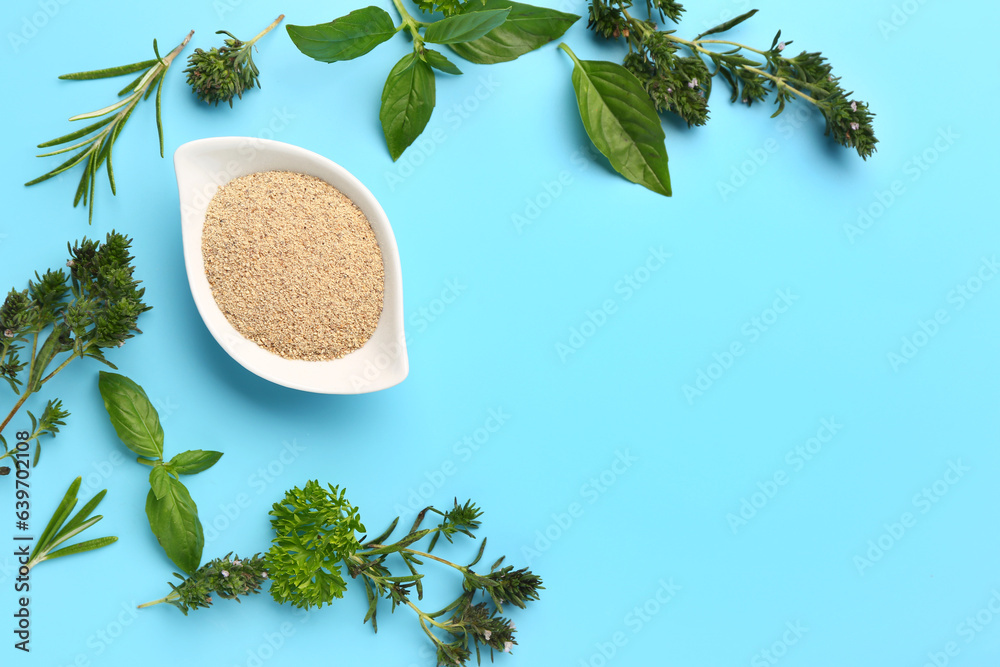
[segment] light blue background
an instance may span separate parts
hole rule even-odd
[[[459,61],[464,77],[438,76],[437,108],[422,142],[391,163],[377,121],[384,74],[410,47],[398,37],[357,62],[325,66],[299,54],[281,29],[259,43],[263,86],[230,109],[201,107],[184,86],[181,61],[169,75],[163,99],[167,159],[158,159],[152,105],[138,109],[116,147],[118,197],[99,181],[94,226],[70,204],[78,172],[29,189],[20,185],[56,164],[33,157],[36,144],[69,131],[68,116],[106,105],[121,82],[60,82],[57,74],[147,58],[154,35],[164,52],[194,28],[191,49],[218,44],[217,28],[249,38],[284,10],[291,24],[323,23],[356,7],[351,3],[176,2],[145,5],[104,0],[10,0],[2,11],[0,61],[5,93],[0,287],[22,287],[32,272],[63,264],[68,241],[117,229],[133,236],[138,271],[154,309],[140,319],[143,335],[108,356],[156,402],[165,426],[167,454],[201,446],[226,452],[218,466],[188,481],[209,535],[204,558],[265,550],[269,540],[267,511],[286,489],[312,478],[345,486],[373,532],[413,505],[474,498],[485,510],[486,562],[504,553],[514,565],[529,564],[546,582],[541,601],[514,613],[520,645],[498,665],[908,665],[986,665],[1000,653],[1000,619],[988,608],[1000,587],[1000,456],[997,452],[999,280],[988,281],[962,308],[952,294],[1000,250],[995,208],[997,82],[988,31],[1000,18],[995,2],[771,2],[733,36],[765,46],[779,27],[794,49],[823,50],[845,83],[875,110],[880,151],[866,163],[825,139],[817,116],[769,118],[770,108],[730,106],[720,88],[708,127],[690,130],[666,119],[674,198],[664,199],[617,177],[602,158],[589,159],[570,83],[571,62],[552,45],[512,63],[482,68]],[[186,284],[171,154],[184,141],[219,135],[267,136],[317,151],[350,169],[379,197],[394,228],[401,253],[411,373],[400,386],[375,394],[345,397],[303,394],[258,380],[225,355],[198,318]],[[134,604],[165,595],[173,567],[156,544],[143,514],[147,472],[123,456],[96,392],[98,364],[80,360],[46,388],[74,413],[31,477],[36,535],[71,479],[82,473],[109,490],[95,535],[119,535],[113,547],[45,565],[32,572],[32,653],[13,650],[13,480],[0,481],[0,653],[3,664],[213,665],[320,664],[432,665],[422,634],[408,610],[382,618],[378,636],[361,623],[365,598],[357,587],[335,606],[305,616],[260,597],[183,616],[167,605],[133,614]],[[679,33],[687,37],[750,6],[743,0],[714,0],[691,7]],[[939,310],[948,319],[909,362],[894,369],[889,358]],[[565,37],[581,58],[620,58],[620,49],[594,40],[582,20]],[[645,264],[653,248],[671,256],[631,297],[619,282]],[[794,462],[826,418],[843,426],[810,461]],[[753,341],[752,318],[766,317],[780,289],[797,298]],[[958,462],[967,469],[933,505],[918,498]],[[508,417],[474,452],[459,443],[485,426],[492,409]],[[427,608],[457,592],[458,581],[441,572]],[[580,328],[594,334],[570,356],[556,351]],[[746,351],[725,370],[709,366],[737,341]],[[684,397],[701,371],[718,376],[702,396]],[[869,567],[858,562],[880,538],[892,547]],[[583,325],[608,299],[615,310],[598,329]],[[745,525],[731,526],[744,500],[762,505]],[[878,214],[863,234],[850,233],[861,209]],[[886,532],[908,511],[916,522],[897,539]],[[470,559],[476,546],[465,541],[445,552]],[[894,201],[880,212],[878,203],[898,180]],[[451,284],[460,286],[452,304],[438,302]],[[980,612],[980,631],[962,624]],[[536,216],[519,230],[513,215]]]

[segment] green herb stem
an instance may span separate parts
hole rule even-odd
[[[180,599],[180,595],[175,592],[172,592],[166,596],[157,600],[152,601],[141,604],[137,606],[137,609],[141,609],[150,607],[159,604],[171,602],[171,601]]]
[[[697,40],[691,43],[702,44],[716,44],[727,45],[753,52],[759,55],[766,57],[767,53],[763,51],[735,42],[723,40]],[[678,38],[674,41],[683,41]]]
[[[414,40],[415,48],[419,48],[423,44],[423,40],[419,32],[419,28],[423,23],[413,18],[405,8],[401,0],[393,0],[393,4],[399,13],[403,23],[399,29],[406,28],[409,30]]]
[[[267,34],[272,30],[284,19],[285,15],[282,14],[276,19],[267,27],[252,39],[245,44],[248,49],[260,39]]]
[[[818,107],[822,107],[822,103],[814,98],[802,92],[795,87],[789,84],[785,79],[751,66],[743,65],[742,68],[767,78],[774,82],[780,88],[793,93],[808,102]]]
[[[0,433],[2,433],[4,428],[5,428],[25,402],[32,393],[26,389],[18,401],[0,426]]]
[[[39,382],[43,385],[64,369],[73,359],[84,356],[86,349],[84,351],[79,353],[75,351],[54,370],[46,376]],[[91,344],[88,344],[88,349],[89,347]]]
[[[468,571],[468,568],[439,557],[429,553],[409,548],[404,548],[401,551],[423,558],[431,559],[454,568],[464,573]],[[368,543],[364,545],[376,549],[383,548],[390,545],[385,545],[377,543]],[[354,554],[360,557],[372,555],[372,552],[361,551]]]
[[[427,627],[425,623],[429,623],[439,628],[447,630],[450,627],[446,624],[436,621],[429,615],[424,612],[418,607],[411,600],[407,599],[406,604],[417,613],[420,618],[421,624],[429,635],[434,636]]]

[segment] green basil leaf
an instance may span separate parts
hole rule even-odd
[[[424,61],[434,68],[449,74],[457,75],[461,75],[462,71],[450,61],[441,53],[433,50],[425,48],[421,56]]]
[[[161,465],[156,465],[151,470],[149,478],[149,482],[152,490],[157,500],[162,500],[169,492],[169,482],[170,476],[166,469]]]
[[[164,434],[156,411],[142,388],[130,379],[122,375],[101,371],[99,379],[99,389],[112,424],[118,436],[127,447],[139,455],[160,460],[162,456]]]
[[[152,489],[147,496],[146,511],[152,531],[168,557],[183,571],[188,574],[195,572],[200,565],[204,542],[204,536],[202,526],[198,518],[197,508],[187,489],[180,481],[167,475],[167,487],[164,496],[158,499]]]
[[[394,162],[425,128],[435,105],[435,83],[433,69],[415,54],[411,53],[402,58],[393,68],[388,76],[382,95],[380,118],[389,151]]]
[[[596,148],[607,157],[614,168],[627,179],[665,196],[671,195],[667,153],[664,144],[665,135],[659,117],[651,100],[636,77],[621,65],[604,61],[580,61],[565,43],[559,45],[574,61],[572,80],[584,126]]]
[[[477,11],[456,15],[442,19],[431,24],[426,28],[423,41],[440,44],[453,44],[478,39],[504,23],[510,11],[509,9],[497,9],[493,10]]]
[[[391,16],[382,8],[370,6],[352,12],[328,23],[311,26],[288,25],[286,29],[295,46],[304,54],[316,60],[329,63],[350,60],[366,54],[380,44],[391,38],[396,32]]]
[[[449,46],[459,56],[471,62],[479,64],[492,64],[511,61],[526,53],[530,52],[563,35],[569,27],[579,19],[578,15],[562,12],[547,8],[503,0],[486,0],[486,9],[511,8],[506,22],[477,39]]]
[[[182,474],[193,474],[201,472],[210,468],[224,455],[220,452],[207,450],[191,450],[176,455],[168,464],[175,473]]]

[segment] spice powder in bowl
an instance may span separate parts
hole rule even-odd
[[[343,193],[319,178],[291,172],[267,171],[236,178],[218,190],[207,210],[202,240],[205,271],[216,302],[232,326],[246,338],[282,358],[315,361],[338,359],[362,347],[375,331],[383,308],[384,268],[380,249],[370,224],[362,211]]]

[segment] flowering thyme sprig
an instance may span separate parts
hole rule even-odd
[[[199,48],[189,57],[188,66],[184,71],[187,75],[187,82],[200,100],[217,106],[220,101],[227,102],[232,108],[234,96],[242,99],[243,93],[255,86],[260,87],[258,78],[259,71],[252,57],[252,51],[255,43],[279,24],[284,17],[283,14],[249,42],[243,42],[227,31],[221,30],[215,33],[229,35],[221,48],[213,47],[207,52]]]
[[[392,610],[401,605],[409,606],[418,616],[421,627],[436,647],[438,665],[464,665],[475,651],[477,662],[481,659],[481,647],[489,649],[492,661],[494,651],[509,652],[516,643],[514,622],[503,616],[503,605],[510,603],[523,609],[528,601],[538,600],[538,591],[543,589],[541,578],[524,568],[515,571],[512,566],[500,568],[503,557],[495,562],[486,576],[472,570],[482,557],[487,544],[484,538],[476,557],[467,565],[460,565],[431,554],[439,534],[448,537],[458,532],[474,537],[472,533],[479,525],[480,510],[470,501],[460,506],[456,500],[453,508],[445,513],[430,506],[419,513],[409,533],[393,544],[383,544],[398,525],[398,517],[383,534],[362,544],[362,548],[348,559],[351,577],[362,577],[369,602],[369,609],[364,621],[370,620],[377,632],[377,604],[381,598],[389,600]],[[416,568],[428,559],[452,567],[463,575],[463,592],[443,609],[430,613],[423,610],[411,599],[414,590],[418,600],[422,598],[422,576]],[[399,555],[410,574],[394,577],[384,563],[389,555]],[[429,511],[444,517],[435,528],[419,529]],[[433,536],[426,552],[414,549],[411,545],[429,536]],[[486,600],[475,602],[476,594],[481,594]]]
[[[213,602],[212,593],[224,599],[233,599],[240,603],[239,595],[259,594],[262,583],[269,578],[264,558],[258,554],[243,560],[231,553],[222,558],[215,559],[199,568],[195,573],[185,579],[181,574],[174,574],[183,580],[179,585],[169,584],[172,590],[168,595],[160,599],[139,605],[139,609],[163,603],[172,604],[186,615],[190,610],[209,607]]]
[[[864,160],[876,151],[876,139],[872,123],[873,115],[865,102],[851,98],[853,93],[845,91],[822,53],[805,51],[789,58],[783,53],[791,41],[783,41],[779,30],[768,49],[762,50],[731,41],[709,37],[728,31],[753,16],[758,10],[752,10],[688,40],[677,36],[673,30],[659,30],[653,19],[652,9],[676,22],[684,7],[666,0],[647,0],[648,21],[635,18],[629,12],[632,0],[591,0],[590,27],[606,38],[626,38],[629,50],[623,63],[640,81],[659,111],[675,112],[690,125],[704,125],[708,119],[708,104],[714,75],[720,75],[731,88],[731,100],[752,105],[773,95],[778,108],[773,115],[781,114],[788,102],[799,99],[815,106],[825,117],[827,131],[840,145],[855,149]],[[681,55],[682,48],[691,55]]]
[[[487,543],[484,539],[475,558],[467,565],[457,564],[430,553],[441,534],[448,540],[458,532],[474,538],[482,511],[470,501],[444,512],[429,506],[419,513],[409,532],[395,543],[385,543],[399,524],[398,516],[385,532],[371,540],[357,535],[364,530],[357,508],[350,504],[343,489],[333,486],[323,487],[316,481],[309,481],[304,488],[293,488],[271,509],[272,525],[276,534],[268,554],[243,561],[226,557],[203,566],[163,598],[140,606],[145,607],[166,602],[175,605],[183,612],[211,606],[213,592],[226,599],[257,592],[264,580],[270,580],[273,600],[303,608],[320,607],[342,596],[347,587],[343,572],[363,582],[369,605],[363,622],[370,622],[377,633],[377,612],[380,600],[387,600],[393,612],[397,606],[408,606],[417,614],[420,625],[436,648],[438,665],[465,665],[474,650],[478,661],[483,649],[489,649],[491,660],[494,652],[510,652],[516,643],[514,622],[503,615],[503,606],[509,604],[522,608],[543,589],[542,580],[525,568],[501,567],[502,557],[494,563],[487,575],[472,570],[482,557]],[[415,603],[423,597],[421,566],[428,559],[453,568],[462,575],[462,591],[453,602],[437,612],[425,612]],[[389,559],[401,559],[408,573],[394,576],[387,563]],[[443,517],[434,528],[420,528],[428,513]],[[430,537],[426,552],[414,548],[415,543]]]
[[[76,358],[90,357],[115,368],[104,356],[104,350],[121,347],[135,333],[141,333],[137,326],[138,316],[151,308],[143,302],[144,290],[133,276],[133,258],[130,254],[131,239],[112,230],[103,243],[85,238],[69,248],[68,269],[49,270],[29,281],[26,289],[9,291],[0,308],[0,378],[4,379],[19,398],[0,426],[0,448],[7,449],[2,433],[25,402]],[[29,412],[33,427],[27,440],[36,442],[35,460],[37,464],[39,440],[43,435],[55,436],[68,414],[58,399],[50,400],[37,418]],[[11,457],[15,450],[10,449],[0,459]]]

